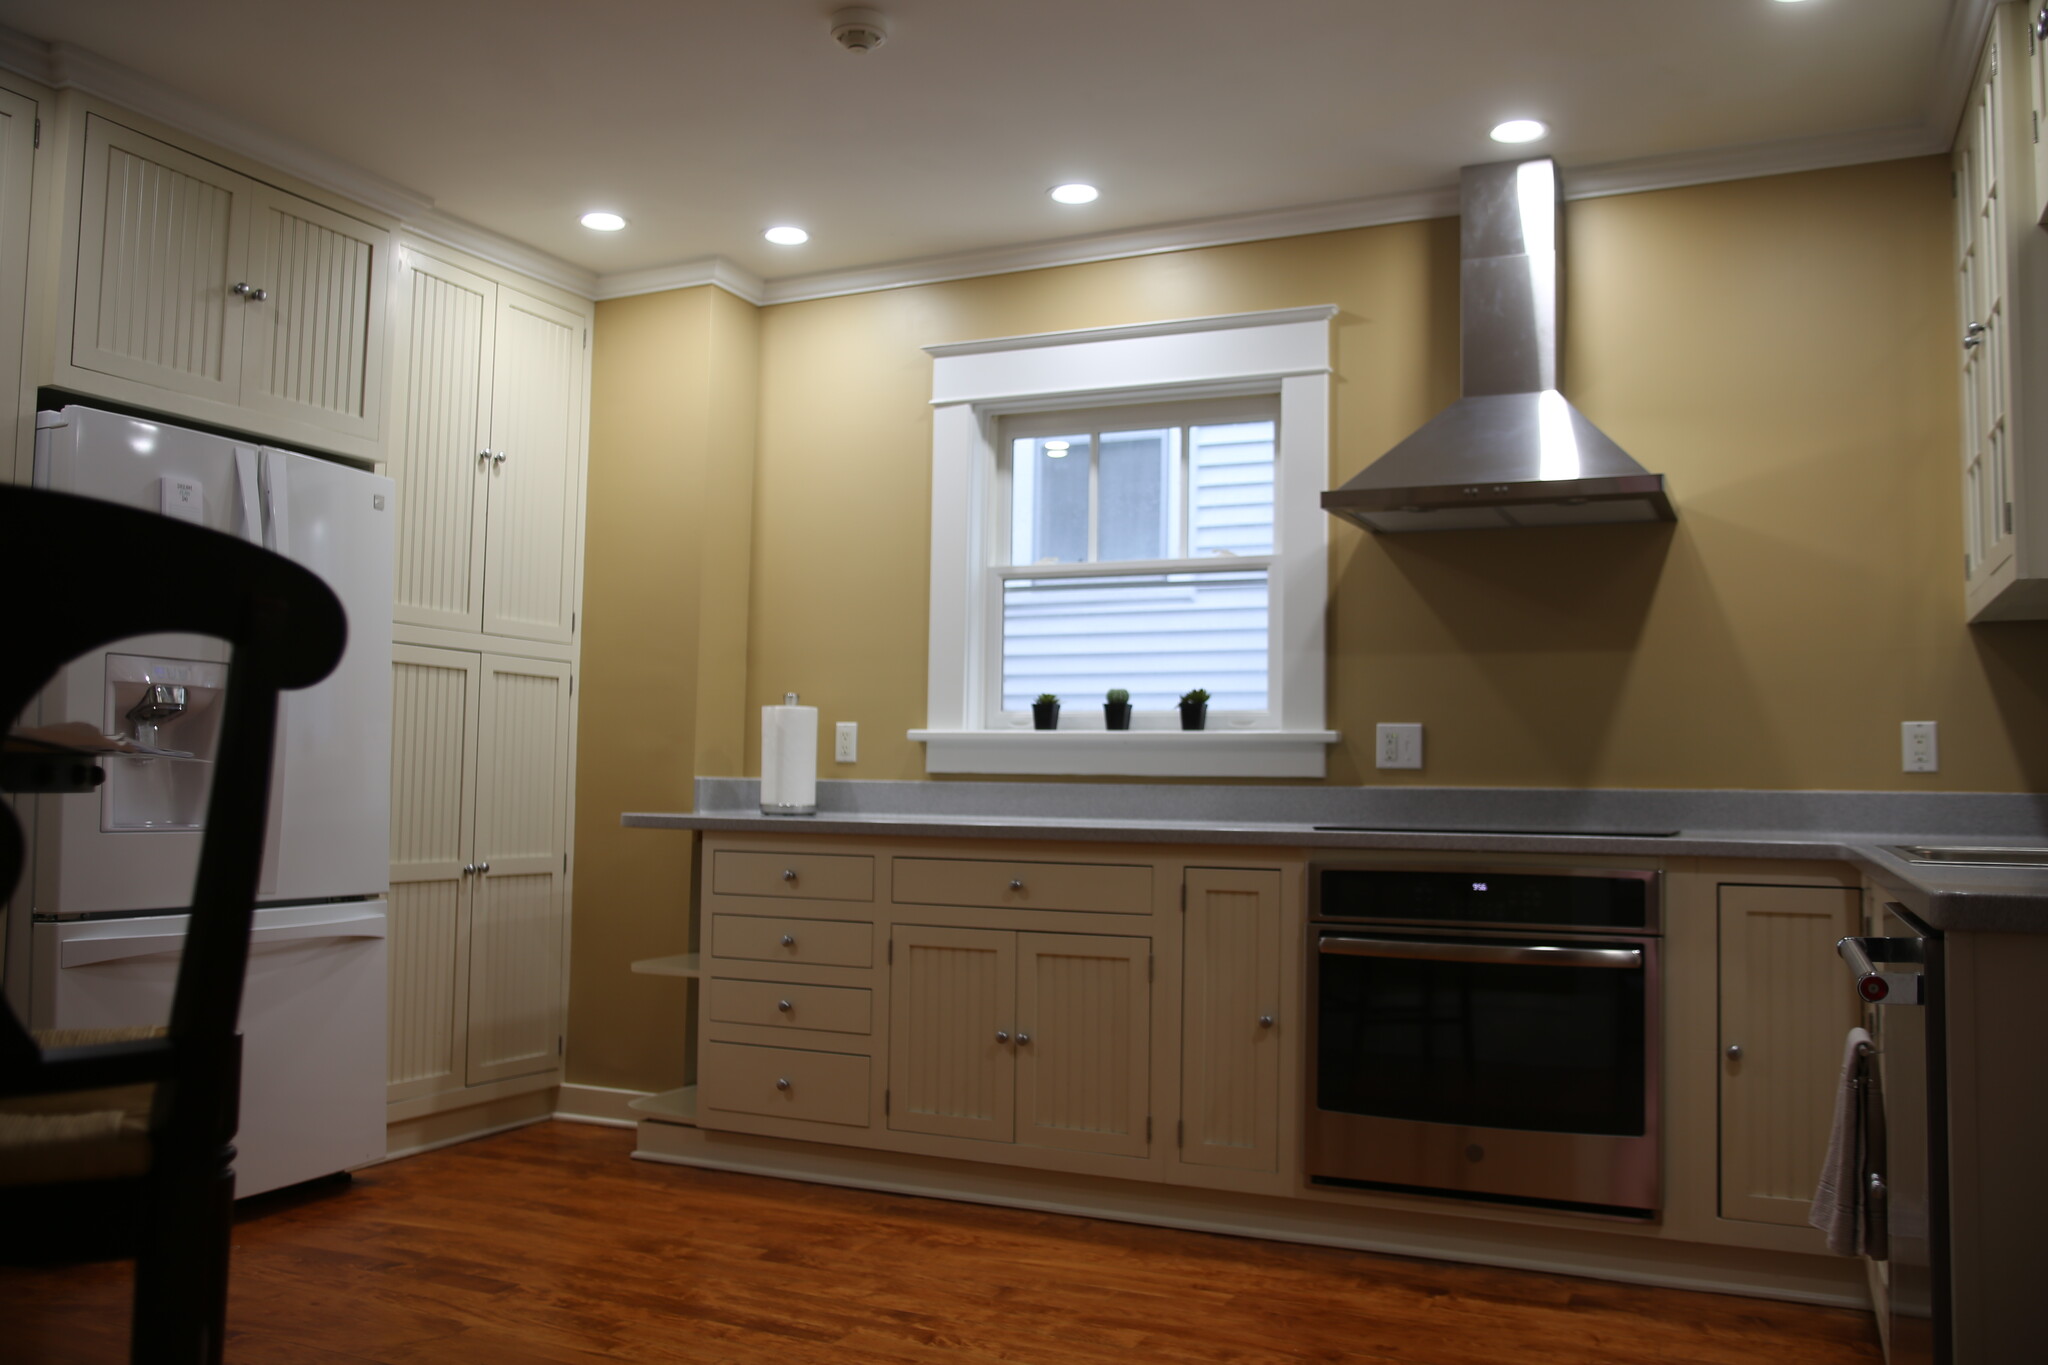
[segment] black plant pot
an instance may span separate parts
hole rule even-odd
[[[1185,731],[1199,731],[1205,729],[1207,703],[1193,705],[1179,705],[1181,728]]]
[[[1120,731],[1129,729],[1132,710],[1131,704],[1127,702],[1119,703],[1106,702],[1103,706],[1106,730]]]
[[[1033,717],[1034,729],[1044,731],[1056,730],[1060,708],[1058,703],[1043,704],[1034,702],[1031,708]]]

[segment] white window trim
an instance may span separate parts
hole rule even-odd
[[[1325,611],[1328,591],[1327,516],[1319,505],[1329,466],[1331,375],[1329,351],[1334,304],[934,346],[931,564],[927,728],[908,735],[925,744],[927,773],[1257,777],[1322,777],[1336,732],[1325,729]],[[1266,724],[1197,732],[987,729],[983,712],[992,623],[973,606],[986,600],[991,568],[987,534],[999,499],[996,425],[1006,413],[1208,397],[1277,391],[1281,411],[1275,477],[1275,543],[1269,624],[1276,662]]]

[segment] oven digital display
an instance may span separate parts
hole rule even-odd
[[[1359,919],[1616,929],[1652,928],[1649,880],[1635,876],[1614,877],[1579,874],[1488,873],[1478,877],[1471,873],[1327,867],[1320,869],[1318,919]]]

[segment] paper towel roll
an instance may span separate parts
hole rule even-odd
[[[797,704],[797,694],[789,693],[783,705],[762,707],[762,749],[761,810],[767,814],[804,815],[815,814],[818,728],[818,709]]]

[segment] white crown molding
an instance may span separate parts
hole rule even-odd
[[[929,345],[923,348],[930,356],[943,358],[1082,344],[1119,341],[1310,322],[1326,322],[1338,314],[1338,305],[1327,304],[1222,315],[1178,319],[1134,325],[1112,326]],[[1326,365],[1311,368],[1328,369]]]
[[[713,256],[671,265],[606,275],[597,278],[593,297],[600,301],[671,290],[713,285],[757,306],[766,302],[767,286],[762,279],[722,257]]]
[[[1923,156],[1947,150],[1949,138],[1921,124],[1836,135],[1702,150],[1560,169],[1567,200],[1637,193]]]
[[[55,89],[73,89],[120,106],[394,217],[416,232],[586,298],[594,297],[596,274],[507,237],[447,215],[436,208],[431,198],[353,165],[236,118],[156,80],[80,47],[45,42],[0,26],[0,65]]]

